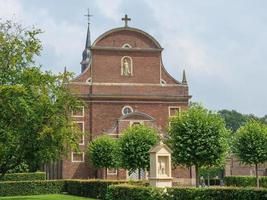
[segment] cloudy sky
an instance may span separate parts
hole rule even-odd
[[[182,70],[186,70],[191,92],[194,101],[200,102],[207,107],[214,110],[227,109],[234,109],[243,113],[251,113],[261,116],[267,114],[267,14],[267,0],[261,0],[133,0],[0,0],[0,18],[14,20],[26,26],[36,26],[44,31],[41,37],[43,44],[43,54],[38,60],[45,70],[51,70],[55,72],[63,71],[65,65],[69,70],[79,74],[80,70],[81,53],[84,47],[87,22],[85,16],[88,7],[93,15],[91,27],[92,41],[103,32],[113,28],[122,26],[121,17],[127,13],[132,19],[129,25],[143,30],[149,33],[157,39],[164,49],[163,54],[163,61],[166,68],[176,79],[181,80]]]

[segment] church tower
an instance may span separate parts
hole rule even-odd
[[[85,70],[85,69],[89,67],[91,56],[91,46],[90,29],[90,18],[92,15],[91,16],[88,8],[88,14],[84,16],[88,17],[88,25],[86,37],[86,41],[85,48],[82,54],[82,60],[80,64],[81,64],[81,72],[82,74]]]

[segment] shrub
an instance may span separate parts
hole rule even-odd
[[[164,200],[164,190],[159,188],[137,186],[131,185],[120,185],[116,186],[112,185],[114,186],[109,186],[106,196],[106,200]]]
[[[224,187],[216,188],[178,188],[172,187],[165,190],[160,188],[144,187],[139,186],[119,185],[109,186],[108,191],[106,197],[107,200],[197,200],[226,200],[230,199],[235,200],[262,200],[267,198],[267,190],[265,189],[234,188],[230,187],[228,188]]]
[[[3,181],[27,181],[40,180],[44,180],[46,179],[46,175],[45,172],[37,172],[33,173],[15,173],[5,174],[4,177],[0,180]]]
[[[224,177],[224,182],[226,186],[230,186],[247,187],[256,187],[256,177],[246,176],[227,176],[229,177]],[[260,186],[262,187],[266,187],[267,189],[267,177],[260,177],[259,182],[260,180]]]
[[[112,185],[121,184],[126,182],[128,181],[119,181],[113,180],[115,181],[109,180],[65,180],[65,186],[66,192],[67,192],[72,195],[82,196],[87,197],[100,199],[104,199],[105,196],[107,192],[108,186]]]
[[[27,195],[48,194],[51,194],[60,193],[64,191],[64,180],[44,180],[42,181],[10,181],[0,182],[0,196],[8,196]]]

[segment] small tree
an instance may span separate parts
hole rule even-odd
[[[95,141],[90,142],[88,149],[89,158],[92,162],[95,167],[99,169],[104,168],[105,170],[105,178],[106,176],[107,168],[117,168],[119,163],[118,148],[117,141],[109,136],[105,135],[103,135],[94,140]]]
[[[136,125],[129,127],[125,130],[123,132],[119,142],[120,143],[121,165],[124,168],[132,172],[138,169],[139,177],[140,180],[141,178],[141,170],[148,170],[149,168],[150,161],[149,160],[149,151],[151,147],[157,143],[157,132],[153,129],[144,125]]]
[[[267,161],[267,126],[264,124],[260,122],[253,120],[251,120],[243,126],[239,128],[235,136],[233,144],[233,151],[238,158],[239,158],[241,162],[251,165],[255,165],[256,176],[257,182],[257,187],[259,187],[258,169],[258,165]]]
[[[173,152],[172,156],[174,165],[184,165],[188,167],[195,166],[196,180],[196,186],[199,187],[199,170],[201,167],[217,165],[223,161],[226,155],[227,149],[227,141],[226,139],[228,131],[226,130],[224,122],[222,118],[217,114],[207,110],[199,106],[194,106],[186,111],[180,113],[175,116],[171,117],[170,122],[170,126],[169,130],[170,136],[170,144],[172,148]]]

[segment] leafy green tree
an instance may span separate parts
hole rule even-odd
[[[238,128],[246,123],[248,117],[234,110],[220,110],[219,112],[224,119],[226,124],[226,127],[231,130],[233,131],[231,132],[236,132],[236,131]]]
[[[123,131],[122,135],[119,140],[120,146],[121,162],[121,166],[126,169],[130,171],[130,173],[133,172],[138,169],[139,175],[139,179],[141,179],[141,170],[148,170],[150,162],[149,157],[149,150],[150,150],[152,146],[156,144],[158,140],[157,133],[153,128],[148,127],[144,125],[135,125],[129,127]]]
[[[118,142],[117,140],[106,135],[103,135],[90,142],[88,149],[88,152],[89,158],[92,162],[95,167],[99,169],[104,168],[105,170],[105,178],[106,176],[107,168],[117,168],[119,164],[118,146]]]
[[[2,177],[8,171],[12,171],[23,163],[29,165],[30,171],[36,171],[40,165],[59,158],[71,149],[77,148],[77,141],[80,136],[78,132],[73,129],[73,124],[69,114],[72,109],[79,105],[77,99],[73,96],[65,85],[69,80],[71,75],[67,73],[55,75],[49,72],[42,72],[40,68],[35,66],[34,57],[40,54],[41,44],[37,37],[41,31],[37,29],[26,29],[16,24],[9,22],[1,22],[0,25],[0,118],[0,173]]]
[[[267,125],[264,124],[260,122],[253,120],[251,120],[243,126],[239,128],[236,135],[235,136],[233,144],[233,151],[235,155],[239,158],[241,162],[251,165],[255,165],[256,176],[257,182],[257,187],[259,187],[258,166],[259,164],[267,162]]]
[[[173,151],[172,157],[174,165],[184,165],[188,167],[195,166],[196,176],[196,186],[199,187],[199,169],[206,166],[206,167],[218,165],[224,161],[227,152],[228,146],[227,140],[228,132],[225,127],[223,119],[216,113],[207,110],[199,106],[193,106],[177,115],[170,118],[170,125],[169,129],[170,137],[170,144]]]

